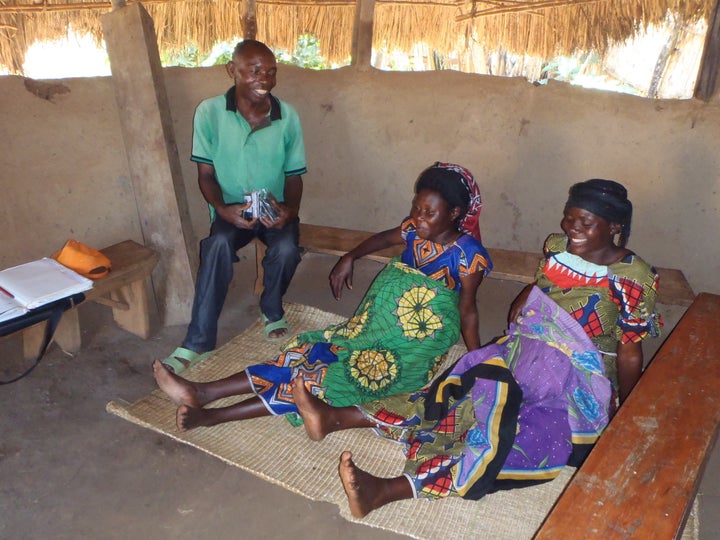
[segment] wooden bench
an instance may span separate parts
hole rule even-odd
[[[327,254],[340,256],[348,252],[361,242],[373,234],[369,232],[300,223],[300,245],[308,252]],[[489,274],[489,278],[527,283],[533,283],[541,256],[539,253],[488,248],[494,267],[493,271]],[[688,306],[692,303],[695,296],[683,273],[676,269],[657,268],[661,285],[657,301],[664,304]],[[262,291],[262,281],[263,271],[261,263],[265,253],[265,245],[256,241],[256,265],[257,277],[255,283],[255,293],[259,295]],[[387,263],[392,257],[402,254],[402,246],[397,246],[366,256],[369,259]]]
[[[536,540],[554,539],[664,539],[679,538],[696,494],[706,463],[716,441],[720,415],[720,334],[717,330],[720,317],[720,295],[700,293],[653,358],[634,390],[615,416],[584,464],[575,475],[536,535]]]
[[[147,290],[147,281],[159,259],[159,255],[154,251],[131,240],[127,240],[101,250],[112,262],[112,270],[108,275],[94,281],[93,288],[85,292],[85,301],[93,301],[111,307],[114,319],[120,327],[145,339],[150,336],[149,301]],[[81,331],[77,308],[73,308],[63,314],[53,339],[63,350],[70,352],[79,352],[81,345]],[[22,330],[24,354],[26,358],[34,358],[43,340],[45,323],[41,323]]]

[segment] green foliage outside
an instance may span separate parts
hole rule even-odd
[[[223,65],[231,60],[234,47],[241,38],[219,43],[208,53],[201,56],[195,44],[189,44],[179,51],[165,52],[162,56],[161,61],[163,66],[198,67],[204,66]],[[318,38],[310,34],[304,34],[299,36],[296,48],[291,54],[282,49],[274,51],[279,62],[295,65],[303,68],[316,69],[327,69],[329,65],[320,53],[320,43]]]
[[[175,51],[165,51],[161,53],[161,62],[163,66],[198,67],[201,63],[202,59],[197,48],[193,43],[184,47],[183,49]]]
[[[637,89],[610,76],[603,68],[602,58],[596,52],[586,52],[571,57],[557,56],[549,60],[542,69],[541,77],[537,84],[546,84],[551,79],[565,82],[587,88],[594,88],[639,95],[643,95]]]
[[[585,87],[616,91],[639,95],[639,91],[609,75],[603,68],[602,59],[598,54],[591,52],[568,57],[558,56],[550,59],[544,64],[538,84],[546,84],[551,79]],[[226,64],[231,59],[234,47],[242,38],[236,37],[229,41],[217,43],[211,52],[201,56],[196,45],[190,44],[178,51],[164,54],[161,60],[164,66],[198,67]],[[336,66],[331,66],[321,54],[320,40],[315,36],[307,33],[299,36],[295,50],[291,52],[280,49],[274,50],[278,62],[316,70],[329,69]],[[433,68],[438,70],[447,69],[447,59],[433,50],[432,54]],[[391,59],[389,69],[399,69]]]
[[[304,34],[299,37],[295,51],[291,54],[281,50],[275,51],[278,60],[283,63],[295,65],[304,68],[320,70],[325,69],[329,67],[326,61],[320,54],[320,42],[318,38],[310,34]]]

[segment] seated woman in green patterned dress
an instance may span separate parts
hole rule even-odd
[[[553,480],[566,465],[578,466],[605,428],[617,405],[625,400],[640,377],[643,366],[642,339],[659,335],[661,321],[655,310],[658,281],[657,271],[626,247],[633,211],[624,186],[609,180],[595,179],[573,185],[564,209],[560,233],[548,237],[535,283],[523,290],[510,307],[508,331],[498,339],[465,355],[424,390],[351,407],[331,407],[313,397],[299,378],[293,386],[295,400],[309,437],[316,441],[339,429],[371,427],[386,437],[404,444],[406,460],[401,476],[380,478],[356,466],[348,450],[340,456],[339,472],[353,515],[360,517],[392,501],[411,498],[435,499],[454,495],[476,500],[491,492]]]
[[[301,423],[291,388],[293,379],[301,376],[313,395],[334,407],[348,406],[420,389],[435,375],[447,352],[461,334],[469,351],[480,346],[476,293],[483,278],[492,268],[490,257],[481,243],[478,220],[481,203],[479,190],[471,173],[458,164],[436,163],[421,173],[416,183],[410,216],[399,226],[370,237],[340,259],[330,274],[331,291],[338,300],[343,286],[352,287],[353,260],[393,245],[406,245],[401,259],[394,259],[375,279],[352,318],[324,329],[295,336],[273,360],[248,367],[243,371],[220,380],[202,383],[189,381],[169,371],[158,360],[153,363],[154,374],[159,387],[177,404],[176,422],[180,430],[269,415],[284,415],[294,424]],[[220,398],[250,393],[249,399],[227,407],[203,408],[207,404]]]

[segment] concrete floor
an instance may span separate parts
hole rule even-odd
[[[192,539],[207,538],[266,538],[290,535],[298,539],[332,538],[377,540],[402,537],[396,534],[344,521],[333,504],[313,502],[257,478],[204,453],[105,413],[105,404],[114,398],[134,402],[155,388],[150,367],[151,360],[167,355],[183,339],[185,327],[156,328],[153,337],[146,341],[116,328],[108,308],[90,303],[80,308],[84,348],[72,357],[53,345],[35,372],[15,383],[0,387],[0,539],[154,538]],[[286,298],[288,302],[304,303],[350,316],[380,265],[369,261],[357,262],[354,290],[345,292],[341,303],[331,298],[326,278],[336,258],[312,254],[305,256]],[[254,260],[241,251],[242,260],[236,267],[236,280],[221,319],[219,343],[224,343],[259,317],[257,299],[250,293],[254,276]],[[507,307],[522,285],[487,279],[478,293],[483,341],[503,331]],[[720,538],[720,452],[714,451],[701,486],[701,540]],[[0,378],[8,379],[25,369],[20,340],[14,337],[0,341]],[[668,330],[676,323],[683,310],[662,306]],[[660,342],[649,344],[645,356],[650,357]]]

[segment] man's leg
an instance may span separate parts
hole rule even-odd
[[[210,235],[200,242],[200,264],[197,276],[192,312],[192,318],[182,347],[200,353],[212,350],[216,347],[218,321],[233,274],[233,263],[238,261],[236,251],[250,242],[256,234],[255,230],[240,229],[217,217],[212,225]]]
[[[282,304],[282,299],[288,288],[301,259],[299,244],[299,220],[287,224],[281,229],[269,229],[262,227],[257,236],[267,245],[267,251],[263,261],[264,276],[263,281],[264,289],[260,299],[261,312],[272,322],[281,319],[284,315]]]

